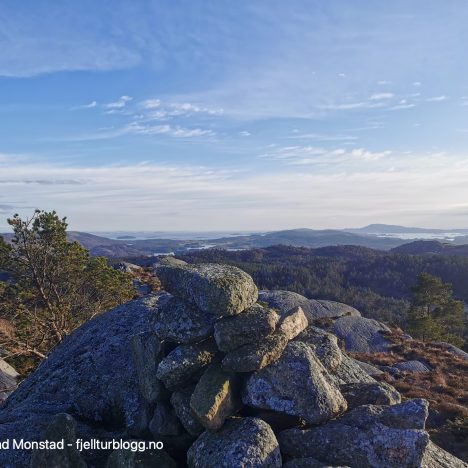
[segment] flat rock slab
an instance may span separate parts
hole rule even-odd
[[[215,433],[204,432],[189,449],[187,458],[189,468],[218,468],[222,467],[231,468],[281,468],[282,462],[278,442],[270,426],[262,420],[257,418],[234,418],[227,421],[221,430]]]
[[[397,390],[384,382],[377,382],[375,383],[352,383],[341,385],[340,390],[348,404],[348,409],[350,410],[359,406],[371,404],[374,405],[392,405],[401,403],[401,396]]]
[[[224,352],[228,352],[246,344],[256,342],[273,333],[278,322],[279,318],[278,314],[271,309],[261,306],[263,305],[255,304],[239,314],[231,317],[223,318],[217,321],[214,327],[214,335],[218,348]]]
[[[411,373],[426,373],[431,371],[430,367],[422,362],[417,360],[413,360],[409,361],[406,361],[397,363],[393,365],[393,367],[401,371]]]
[[[209,430],[214,431],[219,430],[227,418],[235,414],[242,406],[240,398],[240,379],[236,374],[223,370],[219,364],[213,364],[204,372],[196,386],[190,400],[190,406],[194,415],[203,426]]]
[[[227,265],[209,264],[183,265],[163,264],[156,267],[156,274],[167,291],[174,295],[194,304],[203,311],[218,316],[225,316],[236,315],[254,304],[258,297],[258,290],[252,279],[248,274],[236,267]]]
[[[331,327],[330,331],[340,339],[344,341],[346,351],[363,353],[387,351],[391,343],[385,338],[385,334],[390,334],[391,330],[384,324],[375,320],[362,317],[348,316],[337,319]]]
[[[212,362],[218,351],[214,340],[210,339],[197,344],[187,345],[181,345],[173,350],[159,363],[157,371],[157,378],[163,382],[167,389],[171,390],[175,390],[180,386],[189,383],[194,375],[203,368]]]
[[[222,361],[223,368],[234,372],[252,372],[263,368],[278,360],[281,356],[288,343],[288,336],[280,332],[275,332],[274,334],[266,337],[254,343],[247,344],[226,354]]]
[[[217,318],[213,315],[202,311],[195,306],[179,298],[171,297],[158,310],[154,315],[153,320],[154,331],[161,340],[166,340],[184,344],[196,343],[210,336],[213,332],[214,324]]]
[[[300,417],[310,424],[317,424],[322,423],[338,415],[346,410],[347,406],[346,402],[339,390],[332,382],[327,371],[313,353],[309,346],[301,342],[290,342],[285,349],[280,359],[274,363],[251,375],[246,383],[243,395],[244,404],[256,408],[268,409]]]
[[[291,291],[277,290],[264,290],[259,292],[259,300],[265,302],[271,307],[277,309],[280,313],[284,313],[295,307],[301,307],[310,323],[317,319],[329,317],[338,317],[346,315],[356,316],[360,316],[360,312],[356,309],[348,305],[333,301],[317,300],[307,298],[297,293]]]

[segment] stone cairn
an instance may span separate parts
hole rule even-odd
[[[212,264],[191,265],[168,257],[156,267],[156,273],[168,294],[162,296],[153,319],[153,326],[158,338],[166,344],[156,375],[167,391],[157,404],[149,428],[155,440],[162,440],[176,451],[186,453],[187,466],[196,468],[221,467],[306,467],[325,466],[323,462],[349,466],[416,467],[426,454],[429,441],[424,425],[427,414],[427,403],[421,399],[402,404],[397,391],[385,383],[377,383],[339,349],[336,337],[310,325],[300,306],[281,313],[258,301],[258,290],[251,277],[236,267]]]

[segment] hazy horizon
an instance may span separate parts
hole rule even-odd
[[[306,227],[314,229],[357,227],[377,222],[443,229],[468,227],[468,91],[465,43],[468,39],[468,2],[427,0],[376,2],[369,0],[308,1],[204,2],[197,0],[169,3],[157,0],[59,3],[29,1],[0,4],[0,230],[9,229],[4,219],[15,212],[27,217],[36,208],[56,211],[69,219],[70,229],[84,231],[268,231]]]

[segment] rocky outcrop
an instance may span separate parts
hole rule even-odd
[[[365,353],[387,351],[391,343],[385,338],[385,334],[390,334],[391,330],[385,325],[375,320],[362,317],[352,316],[338,318],[330,328],[331,332],[344,342],[346,351],[351,352]]]
[[[412,360],[410,361],[405,361],[394,364],[393,367],[403,372],[416,373],[426,373],[431,371],[430,367],[422,362],[417,360]]]
[[[400,396],[393,387],[375,381],[361,364],[343,352],[336,336],[311,324],[305,309],[297,304],[286,310],[256,302],[256,288],[249,276],[239,270],[219,265],[190,266],[175,259],[161,260],[158,269],[171,294],[164,292],[131,302],[92,320],[65,339],[38,368],[11,396],[0,410],[0,439],[40,440],[51,436],[106,441],[113,439],[140,444],[158,441],[164,444],[164,450],[130,451],[109,446],[104,450],[85,450],[77,454],[71,449],[56,453],[20,450],[0,450],[0,467],[11,468],[32,466],[89,467],[123,468],[160,466],[219,467],[233,468],[294,466],[407,467],[455,468],[457,460],[429,443],[424,426],[427,415],[427,402],[413,399],[400,404]],[[346,316],[323,322],[324,326],[346,319],[363,319],[348,312]],[[371,333],[365,336],[365,343],[374,343]],[[303,303],[311,312],[313,303]]]

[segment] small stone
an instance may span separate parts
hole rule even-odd
[[[64,441],[64,449],[54,449],[32,450],[30,468],[86,468],[87,465],[81,456],[80,452],[75,448],[76,438],[76,423],[71,415],[64,413],[60,413],[53,416],[42,437],[41,441],[58,442]],[[67,444],[73,444],[70,446]]]
[[[179,265],[161,264],[156,269],[156,274],[167,291],[174,295],[194,304],[201,310],[217,316],[225,316],[236,315],[254,304],[258,297],[258,290],[251,277],[245,272],[234,266],[214,264]]]
[[[262,306],[258,304],[254,304],[242,313],[232,317],[223,318],[217,321],[214,327],[214,335],[218,348],[224,352],[228,352],[249,343],[255,343],[274,332],[277,323],[279,319],[278,314],[271,309]]]
[[[156,408],[153,417],[149,424],[149,429],[156,441],[160,436],[178,436],[182,431],[181,425],[172,407],[166,403],[160,401],[156,406]]]
[[[156,312],[153,319],[153,323],[155,332],[161,340],[166,340],[184,344],[188,344],[198,342],[209,337],[213,332],[213,327],[217,317],[200,310],[196,307],[176,297],[172,297],[161,307]]]
[[[252,374],[247,381],[243,395],[244,404],[256,408],[262,408],[301,417],[310,424],[320,424],[338,415],[346,410],[347,406],[346,402],[339,390],[332,382],[327,371],[306,344],[294,341],[289,343],[278,361]]]
[[[227,372],[221,368],[219,364],[213,364],[204,372],[196,386],[190,400],[190,406],[195,416],[204,427],[212,431],[215,431],[221,428],[226,418],[235,414],[242,406],[240,399],[240,381],[238,376],[233,373]]]
[[[396,389],[384,382],[377,382],[375,383],[352,383],[340,385],[340,390],[348,404],[348,409],[350,410],[359,406],[371,404],[374,405],[392,405],[401,403],[401,396]]]
[[[191,378],[199,371],[213,361],[218,350],[217,349],[214,340],[210,339],[200,343],[189,345],[180,345],[173,350],[159,363],[157,371],[157,378],[163,381],[164,385],[170,390],[174,390],[183,385],[190,382]]]
[[[308,320],[305,315],[304,312],[300,306],[298,306],[281,315],[280,320],[278,324],[278,331],[282,332],[287,336],[288,340],[292,340],[304,330],[308,325]]]
[[[266,337],[262,340],[253,343],[247,344],[226,354],[222,361],[223,368],[234,372],[250,372],[259,370],[278,360],[283,352],[288,343],[288,338],[284,333],[276,332],[274,334]]]
[[[171,396],[170,400],[175,412],[175,413],[186,431],[192,435],[197,436],[203,432],[204,428],[195,418],[190,407],[190,400],[196,385],[194,385],[174,392]]]
[[[198,438],[188,451],[187,458],[189,468],[214,468],[227,467],[232,468],[236,467],[269,468],[281,468],[282,462],[278,442],[271,428],[262,419],[250,418],[234,418],[227,421],[220,431],[215,433],[205,432]]]

